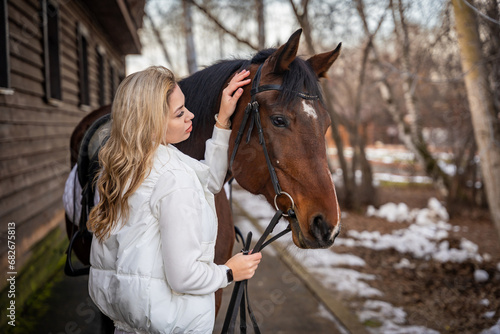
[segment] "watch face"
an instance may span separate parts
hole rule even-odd
[[[231,269],[229,269],[226,271],[228,283],[231,283],[233,280],[233,274]]]

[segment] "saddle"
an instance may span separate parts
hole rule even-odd
[[[79,151],[77,163],[77,177],[82,189],[79,199],[76,197],[80,194],[74,194],[74,203],[79,200],[81,201],[81,209],[77,232],[73,234],[68,247],[65,268],[65,274],[69,276],[78,276],[88,274],[89,267],[75,269],[72,264],[71,255],[74,242],[80,237],[90,242],[92,238],[92,234],[88,231],[87,226],[88,216],[95,204],[94,201],[96,190],[96,177],[99,171],[99,162],[98,157],[100,149],[107,141],[109,137],[111,126],[111,115],[107,114],[95,121],[86,132],[82,140]]]

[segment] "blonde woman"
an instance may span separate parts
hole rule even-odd
[[[237,281],[252,278],[261,258],[261,253],[244,256],[237,254],[224,265],[217,265],[213,263],[217,226],[213,193],[220,191],[227,169],[227,154],[229,135],[229,120],[243,91],[242,87],[250,82],[246,69],[235,75],[223,92],[221,105],[212,138],[206,142],[206,151],[203,163],[184,154],[171,145],[187,139],[190,135],[194,115],[185,107],[184,96],[171,71],[163,67],[152,67],[125,78],[118,88],[112,108],[112,127],[110,137],[98,156],[103,169],[97,184],[100,200],[89,216],[88,228],[95,234],[91,249],[89,284],[90,296],[103,313],[115,322],[115,333],[211,333],[214,326],[215,312],[214,291],[227,286],[233,278]]]

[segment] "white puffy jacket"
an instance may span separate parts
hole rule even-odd
[[[215,313],[214,291],[227,286],[226,266],[213,264],[214,250],[217,233],[217,218],[213,193],[220,192],[227,169],[227,154],[230,131],[214,128],[213,137],[206,142],[206,150],[204,163],[187,156],[171,145],[158,147],[151,173],[129,200],[130,213],[127,221],[121,221],[108,239],[101,243],[94,238],[91,249],[89,284],[90,296],[101,311],[113,320],[117,329],[135,333],[211,333],[214,327]]]

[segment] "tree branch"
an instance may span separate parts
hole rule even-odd
[[[244,44],[257,51],[259,50],[259,47],[251,42],[247,40],[241,38],[234,32],[225,27],[222,23],[203,6],[197,3],[193,0],[187,0],[195,6],[200,10],[214,23],[222,30],[229,35],[235,39],[240,43]]]
[[[159,45],[168,64],[173,65],[170,58],[164,42],[163,41],[161,37],[161,35],[155,24],[150,16],[145,12],[144,15],[149,21],[151,25],[151,27]]]

